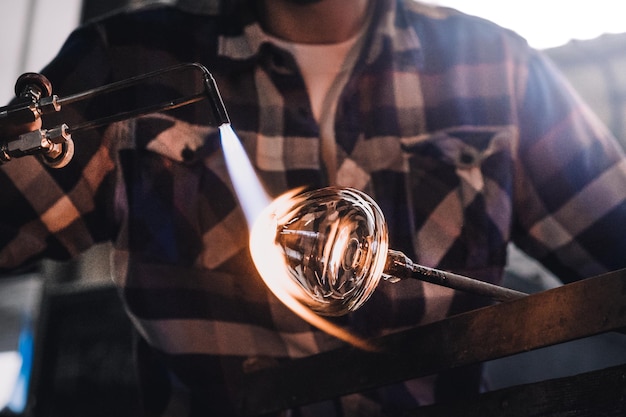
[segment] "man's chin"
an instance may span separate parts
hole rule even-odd
[[[286,0],[290,3],[300,5],[307,5],[321,2],[323,0]]]

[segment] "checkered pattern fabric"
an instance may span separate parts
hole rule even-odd
[[[623,148],[626,148],[626,81],[624,77],[626,57],[626,33],[619,34],[605,34],[592,40],[573,40],[562,46],[546,49],[545,54],[552,60],[580,94],[586,102],[617,137]]]
[[[380,204],[388,222],[391,248],[403,251],[416,262],[497,283],[505,265],[507,244],[512,240],[567,281],[623,267],[626,236],[618,225],[626,224],[626,161],[614,140],[565,85],[550,65],[518,36],[487,22],[446,9],[400,0],[375,2],[374,18],[356,66],[338,101],[335,127],[337,146],[337,184],[366,190]],[[68,167],[55,171],[42,166],[33,158],[23,158],[2,166],[0,173],[0,265],[7,270],[46,256],[66,260],[100,241],[113,241],[114,278],[128,311],[142,338],[138,350],[148,415],[230,415],[237,412],[237,387],[244,370],[332,349],[341,343],[294,316],[267,291],[255,272],[247,248],[247,230],[225,166],[218,135],[205,102],[164,114],[155,114],[75,135],[76,155]],[[272,196],[298,186],[317,187],[328,185],[320,157],[319,128],[312,115],[304,83],[292,55],[268,41],[250,9],[218,16],[189,13],[175,8],[161,7],[118,14],[82,27],[72,35],[58,57],[44,70],[60,96],[183,62],[200,62],[214,74],[235,130]],[[376,336],[484,305],[489,301],[432,285],[406,281],[395,284],[383,283],[363,309],[338,321],[362,336]],[[477,392],[480,382],[480,369],[463,369],[449,374],[420,379],[304,408],[293,415],[392,415],[415,406]],[[159,91],[151,88],[62,112],[46,119],[46,123],[76,123]],[[191,81],[182,76],[169,89],[188,88]]]

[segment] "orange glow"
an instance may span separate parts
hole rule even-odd
[[[283,253],[276,242],[277,220],[289,214],[288,211],[300,190],[293,190],[282,195],[272,202],[259,180],[238,138],[229,124],[220,126],[222,145],[229,173],[236,193],[245,215],[250,231],[250,251],[257,270],[267,286],[278,299],[296,314],[312,325],[327,333],[356,347],[367,350],[374,350],[372,344],[318,315],[305,302],[310,298],[289,275]]]
[[[298,189],[284,194],[276,199],[260,215],[252,227],[250,239],[250,250],[256,267],[264,281],[277,298],[295,313],[314,326],[336,337],[357,347],[367,350],[374,350],[373,346],[363,339],[327,320],[315,313],[307,304],[311,302],[310,296],[289,275],[285,266],[286,262],[282,251],[275,241],[278,220],[289,214],[286,210],[293,206],[293,200],[297,197]]]

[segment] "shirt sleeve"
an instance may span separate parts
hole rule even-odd
[[[532,53],[529,61],[528,70],[520,112],[520,132],[514,201],[515,219],[513,239],[519,247],[540,261],[565,282],[595,275],[626,266],[626,235],[620,226],[626,224],[626,159],[617,142],[545,57],[538,53]]]
[[[26,265],[44,257],[56,259],[68,259],[87,249],[95,243],[109,239],[113,235],[111,201],[106,195],[112,192],[110,178],[114,168],[110,150],[105,144],[103,129],[72,134],[76,152],[70,163],[65,168],[55,169],[44,164],[36,157],[30,156],[14,159],[0,166],[0,187],[2,194],[0,201],[0,270],[9,270]],[[69,37],[59,54],[42,72],[52,82],[53,94],[62,97],[107,83],[109,73],[104,42],[96,27],[85,27],[77,30]],[[71,106],[63,107],[59,112],[43,117],[44,130],[66,123],[70,129],[88,118],[89,104],[82,107]]]

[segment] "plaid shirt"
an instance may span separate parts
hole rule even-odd
[[[356,67],[340,96],[336,114],[337,184],[366,190],[380,204],[388,223],[391,248],[403,251],[416,262],[497,283],[506,264],[506,245],[512,240],[567,281],[623,267],[626,237],[618,225],[626,223],[626,160],[611,137],[554,72],[548,63],[517,36],[490,23],[449,10],[407,1],[379,1]],[[129,314],[143,338],[138,352],[150,410],[155,413],[230,415],[236,407],[237,385],[244,369],[332,349],[341,343],[294,316],[264,288],[249,258],[245,220],[234,195],[220,147],[217,128],[210,122],[208,107],[201,103],[167,113],[155,114],[75,135],[76,154],[69,166],[60,170],[45,169],[33,158],[22,158],[1,167],[0,265],[7,270],[43,257],[68,258],[101,241],[113,241],[113,274]],[[269,42],[250,11],[238,11],[218,16],[159,7],[115,15],[77,30],[45,72],[61,96],[183,62],[202,62],[214,75],[235,129],[262,179],[274,196],[296,186],[320,187],[328,184],[320,157],[319,128],[313,118],[303,80],[292,56]],[[435,320],[487,303],[483,299],[414,281],[381,284],[369,302],[341,323],[368,337]],[[481,372],[466,369],[449,374],[416,380],[306,408],[302,415],[313,414],[380,415],[477,391]],[[67,122],[70,127],[105,110],[153,93],[151,88],[139,90],[139,94],[68,109],[45,120],[48,124]],[[175,88],[185,88],[192,82],[181,76]],[[170,383],[158,378],[167,373]]]
[[[626,148],[626,83],[621,75],[624,71],[624,65],[626,54],[626,33],[614,34],[608,33],[599,37],[588,40],[573,40],[564,45],[543,51],[557,66],[589,105],[593,107],[594,111],[610,129],[620,142],[623,148]]]

